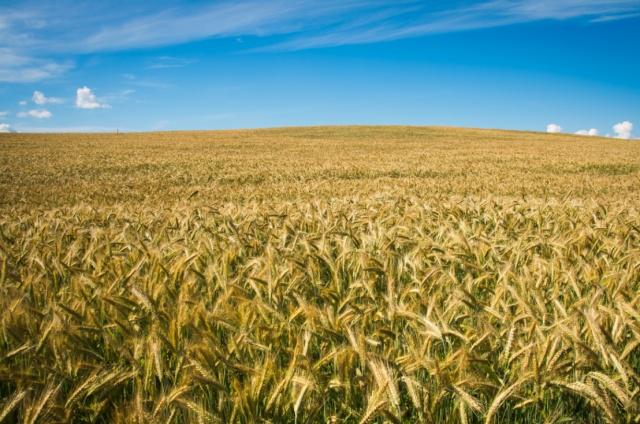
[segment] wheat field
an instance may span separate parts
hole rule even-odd
[[[119,134],[0,134],[0,422],[231,423],[366,423],[483,423],[640,422],[640,142],[521,132],[414,127],[319,127],[237,131]]]

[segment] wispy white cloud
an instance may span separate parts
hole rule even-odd
[[[108,93],[100,98],[100,102],[104,105],[101,107],[110,107],[111,104],[116,103],[120,103],[125,102],[131,100],[131,96],[137,91],[133,89],[125,89]]]
[[[403,19],[383,19],[364,21],[360,26],[349,21],[320,31],[314,34],[303,33],[278,44],[267,47],[263,50],[295,50],[342,45],[372,43],[440,33],[466,31],[547,20],[563,20],[579,18],[588,18],[592,23],[600,18],[610,20],[632,18],[640,8],[640,2],[635,0],[493,0],[473,3],[469,5],[438,10],[431,7],[416,7],[412,4],[406,5],[407,9]],[[398,15],[398,6],[394,10]]]
[[[121,75],[121,76],[128,81],[128,84],[149,88],[168,88],[170,85],[166,83],[145,79],[139,79],[136,75],[129,73],[125,73]]]
[[[546,130],[547,133],[561,133],[563,130],[561,126],[557,124],[553,123],[547,125]]]
[[[107,108],[111,107],[106,103],[100,102],[90,88],[83,86],[85,87],[78,88],[76,92],[76,107],[83,109],[89,109]]]
[[[32,99],[34,103],[39,105],[50,104],[58,104],[63,103],[63,99],[54,97],[46,97],[44,93],[36,90],[32,95]]]
[[[338,22],[342,14],[357,10],[365,12],[369,10],[378,8],[390,2],[354,0],[330,0],[320,1],[298,0],[250,0],[228,1],[168,8],[151,10],[127,20],[123,20],[112,25],[104,25],[96,32],[89,33],[82,43],[83,49],[88,51],[114,50],[175,44],[196,40],[217,37],[232,37],[244,35],[264,36],[289,33],[306,30],[317,30],[320,26]],[[398,5],[413,3],[406,0],[399,0]]]
[[[7,111],[0,111],[0,117],[3,117],[8,115],[10,113]]]
[[[58,61],[42,59],[30,56],[31,55],[16,52],[13,48],[3,47],[0,43],[0,82],[17,83],[23,83],[34,82],[60,75],[74,67],[70,60],[63,61]]]
[[[629,19],[633,18],[640,17],[640,13],[622,13],[624,14],[619,14],[600,16],[593,18],[590,22],[594,23],[598,23],[611,22],[625,19]]]
[[[633,13],[640,11],[638,0],[502,0],[478,1],[457,6],[420,1],[367,1],[352,0],[334,1],[277,0],[263,1],[244,1],[224,2],[193,9],[170,9],[131,20],[119,26],[104,28],[89,37],[84,44],[89,48],[102,49],[141,47],[175,43],[204,38],[249,35],[293,34],[292,39],[273,46],[274,49],[291,50],[317,47],[376,42],[436,33],[470,30],[544,20],[561,20],[584,17],[594,20],[632,17]],[[360,17],[355,21],[349,12],[358,11]]]
[[[16,114],[18,117],[23,118],[29,117],[39,119],[48,119],[52,117],[53,116],[51,112],[45,109],[35,109],[24,112],[20,112]]]
[[[115,7],[109,2],[75,2],[71,0],[48,2],[34,0],[0,6],[0,82],[25,83],[56,77],[73,68],[75,63],[69,58],[77,54],[164,46],[211,38],[259,37],[265,40],[261,50],[293,50],[379,42],[446,32],[465,31],[546,20],[563,20],[580,18],[593,23],[632,18],[640,14],[640,0],[479,0],[442,2],[417,0],[226,0],[212,2],[185,2],[181,4],[171,0],[123,3]],[[163,58],[148,65],[155,69],[184,66],[192,62],[187,59]],[[275,43],[268,37],[281,35]]]
[[[613,131],[616,135],[617,138],[624,139],[631,139],[631,135],[633,130],[633,123],[626,121],[618,123],[613,126]]]
[[[560,20],[584,18],[592,22],[631,18],[640,13],[640,2],[636,0],[484,0],[445,2],[431,2],[415,0],[225,0],[214,2],[186,3],[181,5],[161,0],[147,4],[141,3],[115,8],[105,3],[79,3],[62,0],[54,7],[49,4],[9,8],[4,14],[4,30],[0,30],[0,46],[53,52],[97,52],[163,46],[216,37],[227,37],[287,35],[287,39],[271,48],[286,50],[374,42],[438,33],[478,29],[544,20]]]
[[[52,117],[53,116],[51,112],[45,109],[34,109],[26,112],[20,112],[16,115],[21,118],[29,117],[39,119],[48,119]]]
[[[149,69],[156,69],[179,68],[184,67],[197,62],[196,60],[176,57],[168,56],[161,56],[154,59],[146,68]]]

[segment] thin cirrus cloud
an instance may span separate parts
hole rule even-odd
[[[561,20],[584,17],[593,21],[629,18],[640,11],[640,3],[636,0],[501,0],[443,3],[418,1],[368,1],[352,0],[334,1],[277,0],[263,1],[246,0],[221,2],[212,5],[168,9],[134,18],[119,24],[105,27],[87,37],[82,44],[87,50],[107,50],[157,46],[184,42],[207,38],[249,35],[265,36],[291,33],[291,39],[266,47],[275,50],[291,50],[377,42],[437,33],[471,30],[544,20]],[[354,19],[350,12],[358,12],[360,18]]]
[[[196,62],[196,60],[175,57],[169,56],[161,56],[156,58],[150,63],[145,67],[148,69],[162,69],[179,68],[184,67]]]
[[[416,0],[245,0],[193,3],[164,0],[147,4],[132,2],[117,8],[105,2],[78,3],[62,0],[54,5],[50,2],[35,1],[0,7],[0,82],[30,82],[55,77],[74,67],[73,59],[63,57],[77,54],[164,46],[211,38],[254,36],[264,39],[261,50],[293,50],[370,43],[441,33],[472,30],[546,20],[561,20],[581,18],[593,23],[636,17],[640,12],[640,0],[478,0],[443,2],[428,2]],[[156,67],[181,66],[181,63],[169,61]],[[266,37],[280,35],[276,43]]]
[[[640,10],[640,4],[637,0],[629,1],[583,0],[494,0],[483,2],[475,2],[470,5],[442,10],[429,10],[419,9],[411,13],[411,17],[404,20],[385,20],[370,22],[360,25],[342,25],[316,35],[303,35],[266,48],[266,50],[295,50],[342,45],[372,43],[442,33],[474,30],[546,20],[564,20],[578,18],[586,18],[593,23],[606,18],[610,20],[631,18],[636,14],[628,12]]]
[[[23,83],[34,82],[58,76],[73,68],[73,63],[69,60],[55,61],[34,57],[27,53],[22,53],[11,47],[2,46],[2,40],[3,32],[0,27],[0,82],[15,83]]]
[[[158,12],[153,11],[109,26],[102,27],[99,31],[89,34],[82,44],[87,51],[116,50],[162,46],[210,38],[219,38],[239,36],[265,36],[321,30],[323,26],[336,24],[353,12],[367,13],[377,11],[381,8],[399,7],[404,8],[415,1],[400,1],[394,6],[388,6],[389,2],[380,1],[342,0],[313,1],[303,0],[242,0],[240,1],[226,1],[197,6],[192,5],[165,9]]]
[[[624,19],[628,19],[635,18],[640,16],[640,13],[634,13],[626,13],[610,15],[607,15],[592,19],[591,22],[593,23],[610,22]]]
[[[16,115],[20,118],[27,118],[27,117],[39,119],[48,119],[52,117],[53,115],[51,112],[45,109],[35,109],[24,112],[20,112]]]

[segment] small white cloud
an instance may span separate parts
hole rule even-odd
[[[8,115],[8,112],[6,111],[0,111],[0,117],[4,117],[4,116]]]
[[[156,58],[155,58],[154,62],[148,65],[146,69],[154,69],[177,68],[184,67],[196,62],[196,61],[189,59],[175,57],[169,56],[161,56]]]
[[[618,123],[613,126],[613,130],[616,135],[617,138],[624,139],[631,139],[631,134],[633,130],[633,125],[631,122],[627,121],[623,121],[623,122]]]
[[[6,133],[15,132],[15,130],[13,130],[9,124],[4,123],[0,123],[0,133]]]
[[[19,101],[19,105],[21,106],[25,106],[27,105],[27,101],[25,100],[21,100],[23,101]]]
[[[52,117],[53,116],[51,112],[47,110],[43,109],[32,109],[34,110],[30,110],[27,112],[19,112],[17,115],[18,117],[23,118],[30,117],[38,119],[47,119]]]
[[[63,102],[62,99],[53,97],[46,97],[43,92],[39,91],[34,91],[32,98],[33,102],[39,105],[43,105],[48,103],[51,104],[58,104]]]
[[[35,91],[33,94],[32,99],[34,102],[35,103],[39,105],[42,105],[47,103],[47,99],[43,93],[39,91]]]
[[[580,130],[575,133],[576,135],[589,136],[597,136],[599,135],[599,131],[597,129],[593,128],[592,129],[586,130]]]
[[[77,89],[76,104],[77,108],[86,109],[109,108],[109,105],[99,102],[95,95],[90,88],[85,86]]]
[[[561,133],[562,131],[562,127],[556,124],[552,123],[552,124],[547,125],[546,132],[549,133]]]

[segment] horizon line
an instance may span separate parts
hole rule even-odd
[[[551,136],[570,136],[582,138],[597,139],[601,138],[608,139],[618,139],[614,137],[608,137],[604,135],[592,136],[569,133],[551,133],[540,130],[529,130],[515,129],[476,127],[441,125],[388,124],[326,124],[324,125],[291,125],[268,127],[246,127],[215,129],[186,129],[164,130],[140,130],[142,131],[121,129],[89,131],[76,131],[72,130],[68,131],[18,131],[3,133],[0,134],[27,135],[57,135],[74,134],[81,135],[85,134],[90,135],[145,134],[182,133],[207,133],[240,132],[258,131],[308,129],[337,128],[410,128],[470,130],[479,131],[491,131],[520,133],[541,134]]]

